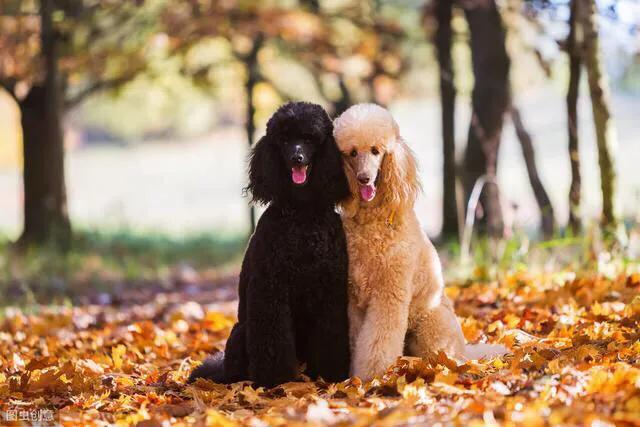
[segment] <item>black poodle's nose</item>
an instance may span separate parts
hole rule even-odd
[[[299,153],[298,153],[291,155],[291,159],[295,164],[299,164],[299,165],[303,164],[304,160],[304,158],[303,154]]]
[[[369,183],[370,179],[370,178],[368,175],[364,174],[358,174],[357,176],[357,180],[358,180],[360,184],[365,185]]]

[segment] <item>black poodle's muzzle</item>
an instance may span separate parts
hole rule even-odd
[[[311,163],[311,151],[307,144],[301,143],[295,143],[289,145],[285,151],[284,155],[291,172],[291,178],[293,183],[297,185],[303,185],[307,182]]]

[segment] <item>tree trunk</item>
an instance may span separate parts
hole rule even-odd
[[[487,178],[487,185],[481,200],[487,222],[487,231],[491,237],[500,237],[504,235],[504,225],[497,182],[497,163],[503,120],[509,101],[509,71],[510,63],[505,44],[505,34],[500,14],[494,0],[489,0],[485,2],[472,4],[465,8],[465,15],[469,25],[474,79],[475,83],[472,94],[472,117],[464,160],[464,174],[463,181],[465,192],[465,199],[468,200],[475,182],[484,174]]]
[[[40,13],[42,21],[41,45],[45,74],[44,83],[33,87],[20,105],[22,118],[24,161],[24,229],[20,239],[21,245],[38,244],[49,242],[64,246],[69,245],[71,234],[70,222],[68,217],[64,171],[64,149],[62,123],[62,110],[56,36],[52,21],[53,0],[42,0]]]
[[[456,186],[455,141],[455,106],[456,92],[451,52],[452,44],[452,28],[451,24],[453,4],[451,0],[437,0],[435,12],[437,23],[437,29],[435,37],[435,43],[437,50],[437,57],[439,65],[441,112],[443,150],[443,204],[442,211],[443,221],[441,233],[443,237],[457,237],[459,233],[459,222],[457,209]]]
[[[340,98],[332,103],[332,108],[334,116],[338,116],[348,109],[353,103],[351,97],[350,91],[346,84],[342,75],[339,76]]]
[[[570,29],[567,45],[567,52],[569,56],[570,66],[570,72],[568,89],[566,98],[567,108],[568,136],[568,146],[571,169],[571,181],[569,195],[569,225],[574,235],[579,233],[582,227],[581,212],[581,179],[579,150],[578,127],[578,109],[577,109],[579,93],[579,88],[581,76],[581,67],[580,44],[578,30],[578,24],[576,16],[577,1],[573,0],[571,4],[571,13],[569,21]]]
[[[254,41],[254,44],[250,52],[242,57],[246,69],[247,77],[245,84],[246,102],[246,109],[245,128],[247,140],[249,147],[253,146],[256,127],[255,122],[255,115],[254,90],[256,85],[260,79],[260,75],[258,67],[258,54],[263,42],[263,36],[259,35]],[[251,204],[249,207],[250,229],[251,235],[254,231],[256,226],[256,219],[255,206]]]
[[[524,126],[518,108],[512,105],[511,110],[511,116],[521,147],[527,170],[528,178],[541,214],[541,222],[543,234],[546,239],[552,237],[555,230],[555,226],[554,211],[548,195],[539,177],[535,160],[535,153],[531,136]]]
[[[597,8],[595,0],[578,0],[580,21],[584,32],[584,61],[587,72],[596,134],[600,172],[603,205],[602,216],[602,224],[607,227],[616,228],[619,219],[617,193],[617,180],[615,167],[615,147],[617,143],[616,131],[611,114],[608,80],[601,56],[598,29],[598,19]]]
[[[246,105],[246,119],[245,128],[247,141],[250,148],[253,144],[253,140],[255,132],[255,109],[253,97],[254,89],[256,82],[250,75],[253,74],[251,65],[247,64],[247,68],[250,76],[247,80],[245,89],[247,98]],[[256,218],[255,207],[252,203],[249,207],[250,231],[251,235],[254,231],[256,226]]]

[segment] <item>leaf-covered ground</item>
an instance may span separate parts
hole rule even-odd
[[[154,298],[117,307],[89,306],[40,309],[35,315],[9,309],[0,327],[0,416],[0,425],[49,410],[62,425],[137,424],[150,426],[171,424],[252,425],[338,424],[351,425],[459,424],[554,425],[640,425],[640,274],[623,274],[610,280],[600,275],[562,273],[530,276],[520,272],[492,282],[467,282],[448,287],[468,341],[503,343],[512,353],[489,361],[470,361],[461,365],[441,355],[436,361],[402,358],[383,377],[366,384],[356,378],[337,384],[306,382],[289,383],[270,390],[252,388],[248,382],[225,386],[199,380],[193,387],[184,384],[189,372],[205,355],[222,348],[233,322],[233,305],[206,305],[162,294]]]

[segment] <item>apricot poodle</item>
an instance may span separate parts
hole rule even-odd
[[[342,205],[343,224],[346,233],[349,258],[349,312],[351,351],[351,374],[366,380],[383,373],[401,354],[424,357],[443,351],[454,357],[464,358],[465,341],[451,303],[443,291],[444,285],[440,262],[436,250],[422,230],[414,210],[414,203],[421,188],[418,181],[416,163],[413,153],[400,136],[398,125],[388,111],[374,104],[359,104],[351,107],[334,121],[334,136],[343,156],[343,161],[352,192],[351,198]]]

